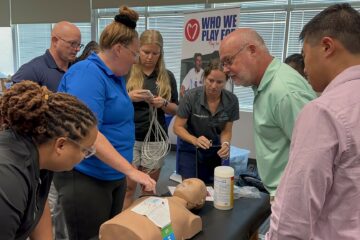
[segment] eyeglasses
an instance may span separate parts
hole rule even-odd
[[[57,38],[69,44],[72,48],[77,49],[77,48],[82,49],[84,46],[85,45],[74,41],[69,41],[62,38],[58,36],[54,36]]]
[[[130,49],[128,46],[124,45],[122,45],[122,46],[131,52],[134,57],[135,61],[137,62],[139,58],[139,53],[134,51],[135,50]]]
[[[84,154],[84,158],[88,158],[92,156],[96,153],[96,149],[95,146],[92,146],[89,148],[83,146],[76,141],[70,138],[65,138],[68,140],[79,147],[83,153]]]
[[[222,61],[221,59],[221,63],[223,67],[228,67],[232,65],[234,60],[236,56],[246,48],[249,44],[248,43],[244,45],[236,52],[236,53],[230,56],[225,57]]]

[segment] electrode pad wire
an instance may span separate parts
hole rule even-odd
[[[164,157],[170,152],[171,146],[170,140],[167,134],[164,130],[160,124],[157,119],[157,110],[155,107],[149,106],[149,114],[150,122],[149,129],[144,139],[142,147],[142,155],[146,158],[152,160],[153,164],[149,170],[154,170],[155,166],[157,165],[158,161]],[[151,141],[151,136],[153,136],[153,141]]]

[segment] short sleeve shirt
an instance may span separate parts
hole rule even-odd
[[[149,129],[150,123],[149,108],[149,104],[143,100],[139,102],[133,102],[134,109],[135,113],[134,117],[135,123],[135,135],[137,141],[143,141]],[[154,96],[158,95],[157,85],[156,83],[158,75],[155,71],[148,76],[144,75],[144,80],[143,89],[147,89],[151,91]],[[178,95],[176,81],[174,76],[172,72],[168,70],[167,73],[168,73],[171,89],[171,97],[170,102],[178,104]],[[164,131],[166,132],[166,128],[165,115],[164,111],[159,107],[157,110],[157,118]],[[153,139],[151,135],[151,140]]]
[[[13,75],[12,80],[15,84],[24,80],[30,80],[36,82],[41,86],[46,86],[50,91],[56,92],[58,88],[59,83],[65,72],[57,66],[54,59],[51,54],[49,50],[46,50],[45,54],[37,57],[26,63],[21,66],[17,72]]]
[[[21,136],[10,130],[0,131],[0,224],[0,239],[12,239],[25,240],[33,230],[41,218],[48,194],[53,175],[50,171],[39,169],[39,158],[36,145],[28,138]]]
[[[96,54],[92,53],[88,58],[75,64],[66,72],[59,86],[59,92],[65,92],[75,96],[83,102],[90,108],[97,118],[99,131],[107,138],[112,145],[127,161],[131,163],[133,158],[133,148],[135,140],[134,113],[133,106],[126,89],[126,82],[123,76],[116,76]],[[76,170],[98,179],[110,181],[125,178],[124,174],[112,168],[94,155],[84,160],[75,166]]]
[[[184,90],[187,91],[194,88],[199,87],[203,85],[203,74],[204,70],[202,69],[198,70],[200,71],[198,73],[195,68],[191,68],[193,69],[190,69],[186,76],[184,78],[182,82],[182,86],[186,89]]]
[[[253,87],[255,95],[253,112],[254,116],[255,143],[257,164],[260,176],[266,188],[269,192],[271,196],[274,196],[283,171],[288,161],[290,147],[293,128],[298,114],[306,103],[316,98],[316,94],[306,80],[295,70],[286,64],[282,63],[277,59],[273,60],[266,70],[258,88]]]
[[[226,90],[222,90],[220,103],[214,115],[212,114],[208,106],[205,93],[204,86],[203,86],[189,90],[180,102],[177,112],[177,116],[187,119],[186,129],[191,134],[197,137],[202,136],[214,141],[218,141],[219,137],[227,122],[232,122],[239,119],[239,103],[237,97],[232,93]]]

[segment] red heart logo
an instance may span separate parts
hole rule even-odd
[[[195,19],[190,19],[185,26],[185,36],[188,41],[194,41],[198,38],[200,31],[200,27],[199,22]]]
[[[197,33],[198,25],[196,24],[188,24],[186,29],[187,33],[190,37],[192,39],[194,39],[195,34]]]

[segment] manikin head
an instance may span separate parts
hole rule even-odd
[[[182,183],[177,186],[173,195],[183,199],[187,202],[187,208],[190,209],[198,209],[202,207],[204,205],[207,193],[206,188],[206,187],[203,181],[197,178],[188,178],[190,179],[185,179]]]

